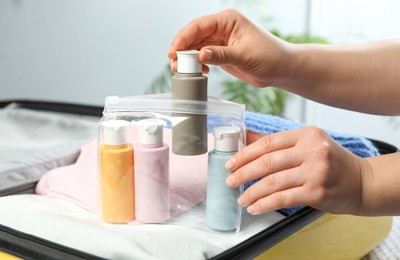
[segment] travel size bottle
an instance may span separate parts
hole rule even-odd
[[[215,143],[214,150],[209,153],[207,188],[206,205],[206,224],[213,229],[221,231],[237,230],[239,224],[241,213],[241,207],[238,205],[237,200],[240,194],[240,188],[231,188],[226,185],[226,179],[230,172],[225,167],[225,162],[238,151],[238,141],[241,131],[239,127],[216,127],[213,132]]]
[[[192,50],[188,51],[177,51],[177,74],[172,77],[172,99],[177,100],[207,101],[207,77],[202,74],[202,65],[200,64],[198,59],[199,51]],[[178,113],[174,113],[173,116],[183,118],[181,122],[174,126],[172,130],[172,150],[174,154],[181,155],[199,155],[207,152],[207,115]]]
[[[135,149],[134,153],[135,159],[135,207],[136,219],[144,223],[160,223],[166,221],[170,216],[169,168],[169,148],[167,144],[163,143],[163,128],[164,122],[158,119],[145,119],[138,122],[139,130],[139,144],[135,145]]]
[[[102,217],[106,222],[119,224],[131,221],[135,218],[134,209],[134,167],[133,146],[127,142],[127,132],[130,122],[122,120],[111,120],[102,122],[104,142],[101,146],[99,158],[100,160],[100,187],[101,205]]]

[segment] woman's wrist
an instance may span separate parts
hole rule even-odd
[[[355,214],[359,215],[373,216],[396,215],[400,214],[400,189],[400,180],[399,176],[400,171],[397,165],[400,165],[400,153],[394,153],[385,155],[370,157],[362,160],[368,163],[369,167],[364,167],[362,173],[362,199],[360,209],[361,210]]]
[[[269,79],[266,86],[273,86],[281,88],[287,90],[291,90],[297,87],[302,75],[305,68],[301,66],[303,60],[302,56],[304,51],[300,45],[284,42],[283,42],[279,48],[275,50],[281,53],[276,57],[279,57],[275,63],[277,66],[270,70],[265,72]],[[271,59],[268,56],[264,59]]]
[[[312,87],[317,79],[318,75],[320,75],[319,71],[323,68],[324,64],[320,63],[319,57],[314,57],[318,54],[320,46],[316,44],[289,44],[288,61],[286,75],[288,81],[286,82],[285,89],[289,90],[296,93],[303,93],[305,87]]]

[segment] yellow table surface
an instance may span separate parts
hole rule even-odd
[[[334,215],[326,213],[322,216],[313,222],[274,246],[257,257],[256,260],[273,259],[295,259],[299,260],[304,259],[322,259],[326,260],[349,259],[360,259],[377,246],[380,242],[384,240],[391,230],[392,224],[392,217],[363,217],[347,215]]]
[[[0,251],[0,259],[3,260],[20,260],[21,258],[8,254],[2,251]]]

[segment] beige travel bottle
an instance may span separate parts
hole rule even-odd
[[[134,159],[133,146],[127,142],[127,130],[130,124],[128,121],[120,120],[110,120],[102,123],[104,142],[100,148],[100,186],[101,208],[102,216],[103,220],[109,223],[121,224],[131,221],[135,218],[134,213]]]
[[[172,100],[179,100],[202,101],[207,101],[207,77],[202,74],[202,65],[200,64],[198,59],[199,51],[193,50],[187,51],[177,51],[177,71],[176,75],[172,77]],[[174,113],[174,116],[180,118],[179,123],[172,128],[172,150],[174,154],[181,155],[198,155],[207,153],[207,115],[191,113]]]

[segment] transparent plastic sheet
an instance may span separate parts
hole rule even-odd
[[[100,215],[103,221],[118,224],[128,223],[143,224],[149,223],[154,224],[166,223],[193,227],[212,232],[224,231],[235,233],[240,231],[242,209],[235,201],[243,191],[243,187],[232,189],[226,186],[225,180],[229,173],[224,166],[226,160],[245,145],[244,106],[231,102],[210,97],[207,101],[172,100],[170,94],[158,94],[132,97],[107,97],[103,115],[99,123],[98,145],[99,149],[99,181]]]

